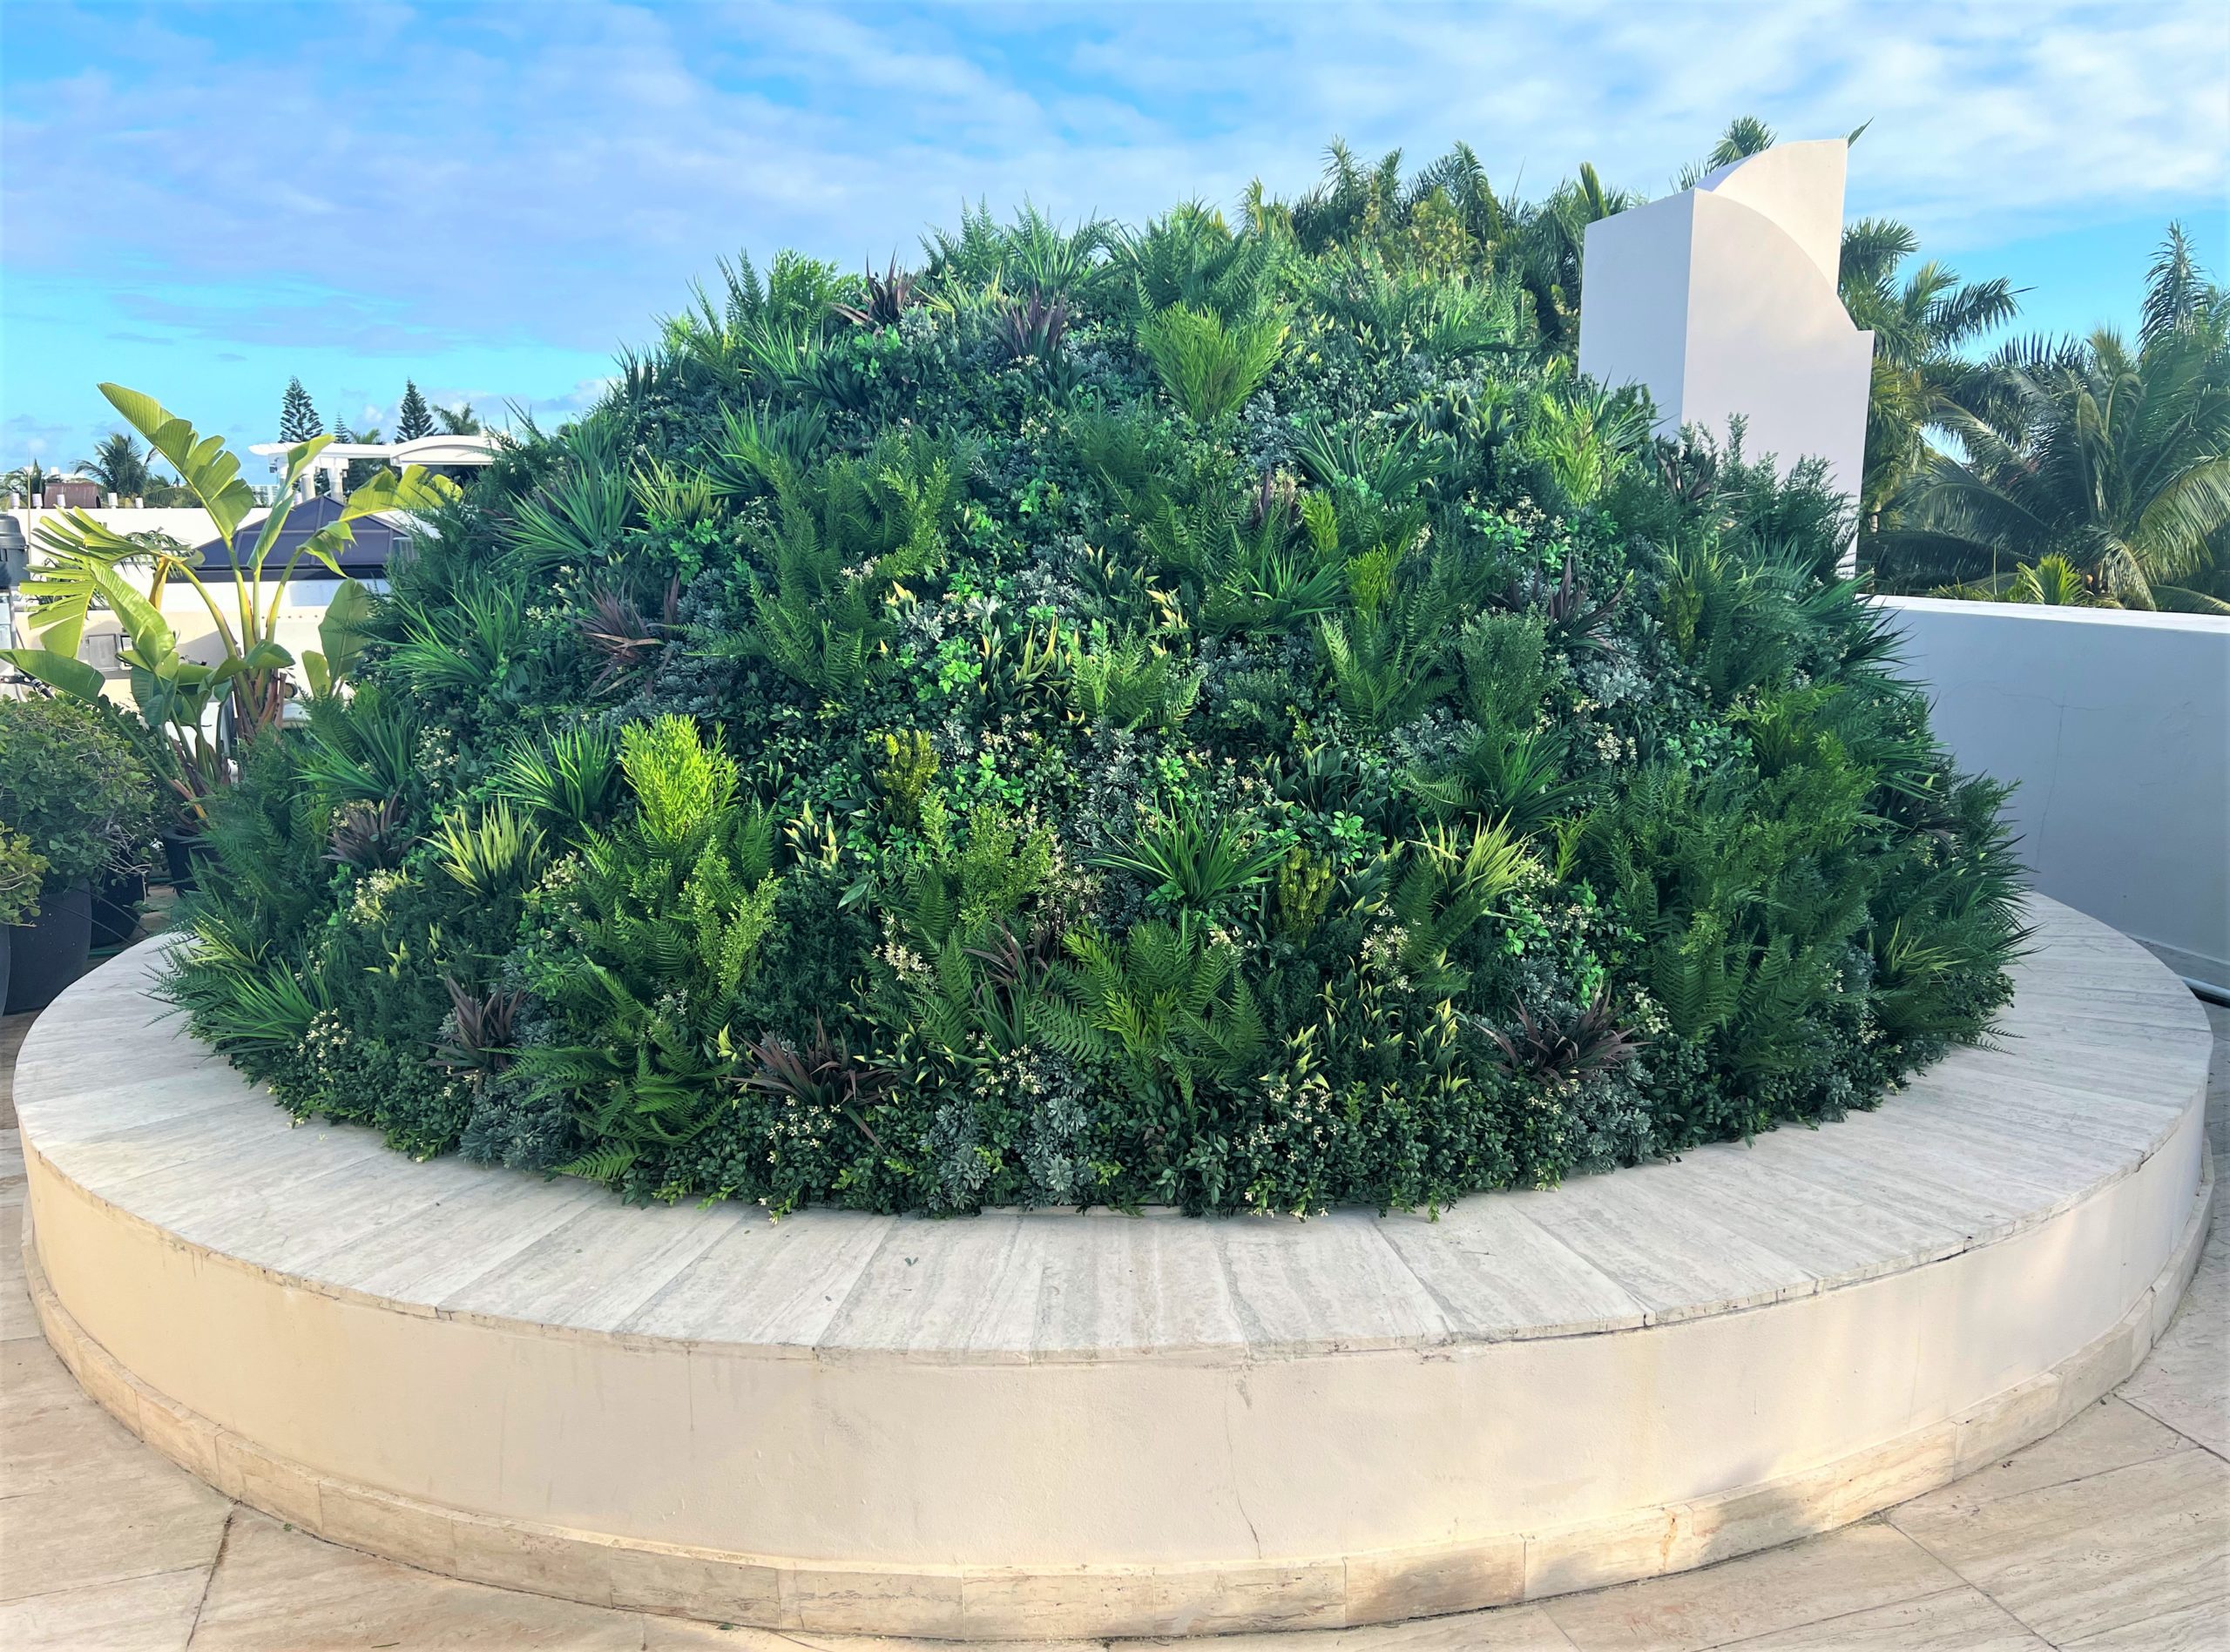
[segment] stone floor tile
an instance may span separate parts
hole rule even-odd
[[[26,1597],[0,1604],[0,1645],[11,1652],[82,1652],[97,1648],[103,1652],[184,1652],[209,1574],[206,1566]]]
[[[699,1652],[702,1649],[730,1648],[730,1652],[1100,1652],[1111,1643],[1100,1641],[976,1642],[869,1636],[849,1636],[806,1630],[777,1631],[740,1625],[720,1625],[645,1613],[641,1619],[647,1652]],[[1220,1636],[1185,1643],[1194,1652],[1221,1652],[1230,1642]],[[1158,1644],[1139,1640],[1113,1643],[1129,1649]]]
[[[0,1206],[0,1342],[41,1336],[20,1264],[21,1210],[19,1207]]]
[[[1948,1568],[1900,1531],[1875,1520],[1821,1536],[1707,1568],[1585,1595],[1554,1598],[1540,1603],[1579,1652],[1688,1652],[1948,1590],[1960,1581]]]
[[[2189,1448],[2189,1442],[2173,1430],[2111,1394],[2088,1406],[2058,1432],[1955,1482],[1899,1507],[1923,1515],[1949,1509],[1970,1509],[1996,1499],[2080,1479]]]
[[[2219,1455],[2230,1457],[2230,1222],[2218,1213],[2215,1228],[2175,1318],[2143,1365],[2119,1391],[2125,1400]],[[2224,1055],[2219,1064],[2230,1066],[2230,1055]]]
[[[0,1127],[13,1130],[17,1125],[12,1101],[12,1075],[17,1054],[35,1018],[32,1013],[0,1016]]]
[[[1187,1652],[1571,1652],[1573,1645],[1540,1602],[1514,1607],[1390,1624],[1326,1631],[1246,1634],[1199,1640],[1112,1643],[1118,1648],[1142,1645],[1187,1649]]]
[[[147,1448],[86,1396],[41,1340],[24,1338],[0,1343],[0,1601],[51,1595],[207,1565],[216,1558],[230,1502],[221,1494]]]
[[[701,1652],[705,1649],[728,1649],[730,1652],[799,1652],[802,1649],[841,1649],[841,1652],[853,1652],[853,1649],[886,1648],[896,1652],[959,1652],[959,1643],[858,1641],[793,1632],[780,1632],[738,1625],[725,1626],[657,1615],[644,1615],[640,1619],[645,1652]]]
[[[2230,1644],[2230,1615],[2220,1601],[2186,1608],[2061,1644],[2065,1652],[2220,1652]]]
[[[345,1652],[374,1648],[564,1649],[564,1652],[639,1652],[644,1621],[638,1615],[441,1578],[323,1542],[243,1507],[237,1511],[191,1642],[193,1652]]]
[[[1936,1594],[1819,1621],[1755,1637],[1725,1643],[1720,1652],[2050,1652],[2050,1645],[1979,1592],[1963,1585]]]
[[[121,1479],[184,1474],[152,1452],[86,1394],[42,1340],[25,1338],[0,1343],[0,1496],[10,1498]]]
[[[2167,1615],[2206,1608],[2230,1614],[2230,1463],[2194,1447],[2146,1462],[1963,1508],[1890,1510],[1888,1519],[2047,1640],[2060,1643]]]
[[[145,1472],[84,1480],[74,1484],[0,1498],[0,1601],[207,1565],[216,1556],[230,1502],[220,1494],[149,1453]]]

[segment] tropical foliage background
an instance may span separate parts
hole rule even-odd
[[[2151,270],[2140,326],[2133,340],[2108,327],[2078,341],[2025,340],[2004,347],[1977,363],[1953,360],[1920,370],[1912,400],[1924,403],[1926,438],[1910,447],[1906,475],[1885,489],[1870,540],[1872,565],[1883,589],[1950,588],[1945,594],[2230,614],[2230,296],[2197,266],[2183,230],[2173,226]]]
[[[301,729],[271,719],[202,799],[217,874],[186,905],[167,985],[193,1026],[296,1110],[371,1123],[399,1147],[592,1177],[634,1195],[955,1211],[1007,1204],[1176,1204],[1192,1211],[1433,1204],[1478,1189],[1533,1184],[1859,1106],[1990,1020],[2020,931],[1997,788],[1953,773],[1839,559],[1853,520],[1808,468],[1785,480],[1701,439],[1652,440],[1645,406],[1571,371],[1585,224],[1624,202],[1586,170],[1537,202],[1496,191],[1463,149],[1411,174],[1335,150],[1322,185],[1294,201],[1254,193],[1236,224],[1193,202],[1139,227],[971,211],[909,267],[854,276],[794,254],[733,264],[633,357],[595,413],[553,434],[528,429],[436,525],[322,674]],[[1913,300],[1926,327],[1945,289],[1929,276]],[[1871,278],[1896,304],[1894,236]]]

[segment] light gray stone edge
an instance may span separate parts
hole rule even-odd
[[[2171,1320],[2207,1239],[2215,1190],[2211,1156],[2202,1155],[2201,1183],[2167,1262],[2114,1328],[2053,1367],[1961,1414],[1791,1477],[1585,1524],[1421,1548],[1312,1559],[1044,1568],[845,1565],[729,1553],[623,1538],[470,1513],[332,1478],[266,1449],[155,1392],[87,1336],[47,1283],[27,1208],[21,1251],[30,1292],[46,1339],[85,1391],[145,1443],[229,1496],[324,1539],[444,1575],[605,1607],[800,1631],[1019,1641],[1074,1635],[1125,1637],[1345,1627],[1476,1610],[1684,1571],[1833,1529],[1935,1489],[2054,1432],[2132,1374]]]
[[[2112,1035],[2112,1049],[2141,1069],[2114,1093],[2092,1091],[2098,1100],[2127,1103],[2112,1143],[2054,1143],[2089,1161],[2079,1178],[2031,1191],[2005,1217],[1976,1216],[1955,1239],[1870,1258],[1863,1266],[1816,1271],[1778,1257],[1772,1282],[1749,1294],[1652,1305],[1632,1294],[1636,1285],[1600,1257],[1584,1254],[1560,1224],[1510,1211],[1535,1243],[1592,1271],[1607,1294],[1625,1305],[1577,1316],[1551,1314],[1539,1323],[1478,1327],[1443,1315],[1441,1282],[1421,1274],[1382,1221],[1358,1224],[1368,1267],[1383,1270],[1395,1292],[1417,1306],[1392,1334],[1285,1335],[1253,1322],[1242,1293],[1231,1292],[1243,1321],[1236,1335],[1211,1340],[1162,1335],[1141,1343],[1104,1338],[1085,1346],[1038,1347],[1031,1335],[1004,1342],[973,1338],[962,1346],[841,1338],[847,1311],[877,1289],[876,1267],[895,1251],[952,1245],[978,1224],[1071,1223],[1079,1218],[1050,1215],[893,1223],[868,1249],[810,1339],[781,1336],[714,1338],[569,1323],[562,1310],[537,1318],[370,1291],[313,1272],[271,1266],[143,1217],[122,1202],[130,1186],[105,1194],[94,1177],[75,1176],[41,1150],[40,1133],[26,1128],[23,1144],[41,1171],[84,1199],[213,1263],[287,1287],[376,1310],[471,1324],[519,1335],[583,1338],[637,1349],[682,1347],[766,1358],[836,1361],[899,1359],[909,1364],[1050,1365],[1139,1360],[1222,1365],[1490,1343],[1615,1334],[1638,1327],[1759,1311],[1785,1301],[1912,1272],[2039,1227],[2140,1169],[2172,1140],[2192,1104],[2203,1097],[2210,1049],[2204,1018],[2165,968],[2134,942],[2055,903],[2035,898],[2032,910],[2046,939],[2015,973],[2035,1002],[2055,1001],[2069,988],[2060,977],[2072,966],[2082,969],[2080,990],[2103,1002],[2127,995],[2152,1024],[2132,1019]],[[137,1026],[103,1026],[98,1059],[110,1072],[178,1073],[181,1057],[209,1061],[179,1028],[142,1018]],[[89,1009],[97,975],[74,988],[33,1028],[24,1053],[34,1082],[18,1074],[17,1108],[37,1120],[42,1109],[36,1083],[54,1055],[48,1049],[73,1035],[73,1015]],[[2040,1048],[2014,1056],[2016,1069],[1988,1075],[1993,1092],[2033,1083],[2045,1104],[2073,1116],[2083,1110],[2057,1072],[2057,1058]],[[213,1108],[269,1110],[273,1140],[288,1135],[274,1107],[220,1068],[212,1071]],[[1960,1126],[1943,1116],[1939,1099],[1906,1098],[1898,1115],[1924,1134]],[[1641,1199],[1647,1167],[1572,1185],[1593,1189],[1609,1183],[1609,1199]],[[1314,1244],[1355,1213],[1338,1213],[1322,1223],[1281,1225],[1296,1245]],[[709,1229],[659,1288],[672,1285],[724,1236],[706,1211]],[[2173,1078],[2160,1069],[2161,1043],[2194,1033],[2192,1061],[2175,1060]],[[422,1169],[395,1156],[377,1166],[383,1179],[405,1184]],[[108,967],[124,975],[148,969],[159,940]],[[2193,1026],[2174,1027],[2153,1005],[2164,988]],[[1940,1086],[1953,1057],[1916,1076],[1916,1088]],[[1706,1147],[1689,1156],[1696,1161],[1745,1150],[1733,1143]],[[1854,1114],[1854,1122],[1889,1123],[1890,1113]],[[1164,1218],[1089,1217],[1116,1225]],[[112,976],[105,996],[115,996],[125,981]],[[1232,1217],[1259,1234],[1269,1224]],[[370,1132],[347,1129],[335,1133],[366,1139]],[[1218,1258],[1227,1264],[1226,1240],[1218,1239]],[[1828,1137],[1858,1150],[1858,1138]]]

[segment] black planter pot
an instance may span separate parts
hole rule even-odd
[[[172,888],[181,893],[194,888],[197,865],[209,857],[210,852],[204,840],[196,833],[167,828],[160,835],[168,880]]]
[[[12,966],[13,936],[15,925],[0,926],[0,1011],[3,1011],[9,993]]]
[[[43,1008],[85,971],[89,960],[91,929],[91,891],[86,885],[71,890],[42,893],[38,916],[30,924],[13,926],[10,931],[12,960],[4,1010],[10,1014]]]
[[[124,945],[137,930],[147,888],[145,873],[137,871],[110,873],[93,887],[91,903],[91,946],[96,949]]]

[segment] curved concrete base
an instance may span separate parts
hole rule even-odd
[[[1537,1194],[1468,1200],[1437,1222],[1343,1215],[1308,1224],[1027,1215],[931,1224],[822,1214],[770,1226],[743,1211],[628,1210],[579,1187],[395,1158],[357,1130],[301,1129],[148,1017],[132,959],[84,982],[34,1030],[17,1076],[32,1194],[25,1261],[45,1332],[81,1383],[145,1440],[230,1494],[321,1535],[442,1573],[596,1602],[808,1630],[1004,1638],[1339,1626],[1470,1608],[1679,1570],[1831,1527],[1921,1493],[2049,1432],[2132,1370],[2171,1315],[2202,1244],[2212,1195],[2200,1129],[2208,1047],[2204,1021],[2159,965],[2100,927],[2043,903],[2004,1049],[1960,1053],[1876,1113]]]
[[[1963,1415],[1804,1473],[1590,1525],[1504,1541],[1297,1562],[1018,1570],[847,1568],[629,1540],[476,1514],[340,1480],[271,1453],[148,1388],[86,1336],[49,1286],[28,1224],[22,1251],[32,1300],[46,1338],[82,1386],[142,1440],[227,1494],[316,1535],[453,1577],[606,1606],[803,1631],[921,1634],[943,1624],[968,1639],[1200,1633],[1361,1624],[1470,1610],[1686,1570],[1835,1528],[1969,1474],[2058,1429],[2133,1372],[2169,1322],[2196,1267],[2208,1230],[2213,1189],[2211,1175],[2194,1198],[2171,1263],[2115,1328],[2058,1365]],[[956,1603],[941,1612],[922,1609],[938,1599]]]

